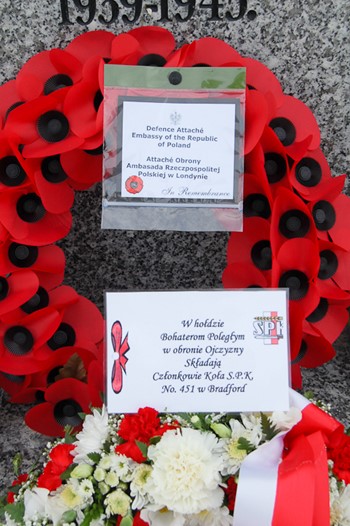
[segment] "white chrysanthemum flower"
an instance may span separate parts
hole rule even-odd
[[[220,440],[221,452],[224,464],[222,471],[222,475],[233,475],[237,473],[244,459],[247,455],[247,451],[239,447],[239,439],[242,438],[246,439],[254,448],[257,448],[262,438],[261,419],[253,414],[245,415],[241,414],[242,424],[236,419],[231,419],[229,423],[231,430],[231,438],[224,438]]]
[[[232,518],[229,514],[229,511],[227,507],[222,507],[218,509],[204,511],[198,514],[187,517],[185,522],[184,526],[232,526]]]
[[[345,486],[345,487],[338,490],[336,480],[334,477],[332,477],[330,487],[330,526],[350,526],[350,485]]]
[[[91,465],[94,463],[89,459],[88,454],[93,452],[98,453],[102,451],[104,443],[106,440],[110,431],[108,423],[108,414],[104,405],[101,411],[94,409],[92,414],[85,417],[82,431],[77,434],[77,441],[73,443],[76,446],[72,453],[75,458],[75,462],[80,463],[86,463]]]
[[[147,509],[142,509],[140,515],[141,519],[143,520],[151,526],[184,526],[185,522],[185,518],[184,515],[172,512],[165,509],[158,511],[154,511]]]
[[[301,420],[302,416],[301,410],[295,407],[291,407],[288,411],[282,412],[284,411],[276,411],[271,414],[269,418],[273,425],[280,431],[288,431]]]
[[[125,492],[120,489],[116,489],[116,490],[108,494],[104,501],[105,505],[106,514],[108,518],[112,515],[120,515],[123,517],[127,514],[130,508],[131,499]]]
[[[148,479],[152,471],[152,467],[146,464],[139,464],[135,469],[133,474],[133,478],[130,485],[130,494],[133,498],[132,509],[140,509],[149,503],[149,498],[147,494],[146,485]]]
[[[122,482],[130,482],[133,475],[133,471],[138,464],[131,459],[122,454],[111,453],[102,457],[98,464],[98,467],[106,471],[110,470],[114,472]]]
[[[36,487],[31,490],[29,489],[25,490],[24,495],[24,505],[25,507],[24,520],[33,520],[33,518],[39,518],[45,516],[45,510],[48,497],[49,493],[49,489],[41,488]]]
[[[80,482],[77,490],[79,495],[83,498],[84,502],[84,505],[91,504],[92,504],[93,501],[94,489],[92,482],[88,479],[84,479],[80,481]]]
[[[149,507],[155,511],[165,507],[172,511],[184,514],[198,513],[203,510],[218,508],[222,503],[224,495],[223,490],[219,485],[221,481],[220,470],[222,466],[222,459],[219,453],[218,440],[213,433],[205,433],[189,428],[185,428],[181,430],[168,430],[156,445],[151,445],[148,450],[148,457],[152,462],[153,469],[146,483],[146,489],[153,504]]]

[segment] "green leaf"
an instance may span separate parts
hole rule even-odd
[[[100,454],[95,452],[92,452],[87,455],[89,459],[93,461],[96,465],[101,459],[101,455]]]
[[[150,444],[155,445],[161,440],[161,436],[153,436],[155,437],[151,437],[150,442]]]
[[[63,513],[61,520],[61,521],[66,523],[70,523],[75,521],[77,515],[75,511],[73,510],[67,510],[67,511]]]
[[[120,526],[132,526],[133,524],[133,519],[130,515],[123,517],[123,518],[120,523]]]
[[[64,440],[65,444],[71,444],[76,441],[76,437],[73,434],[73,429],[75,429],[71,426],[66,426],[64,427],[65,435]]]
[[[278,434],[278,430],[276,426],[272,423],[270,419],[265,413],[261,413],[261,422],[263,434],[266,436],[266,440],[269,441],[273,438]]]
[[[145,458],[147,458],[148,448],[147,444],[144,443],[140,441],[136,440],[136,444]]]
[[[23,520],[25,510],[24,506],[24,502],[19,501],[19,502],[8,504],[4,507],[5,511],[11,518],[14,522],[21,523]]]
[[[81,526],[89,526],[92,521],[95,520],[99,519],[103,512],[101,505],[94,503],[90,509],[86,510],[85,511],[85,516],[82,522],[81,521]]]
[[[252,452],[255,448],[246,438],[242,437],[241,436],[238,440],[238,449],[245,450],[247,453],[248,454]]]
[[[77,465],[78,464],[73,464],[70,466],[62,473],[60,475],[61,480],[64,481],[68,480],[70,477],[71,473],[73,470]]]
[[[22,457],[21,453],[17,452],[12,461],[13,469],[16,476],[17,477],[19,476],[21,468],[22,462]]]

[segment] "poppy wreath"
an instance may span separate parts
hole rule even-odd
[[[102,365],[103,319],[97,307],[70,287],[63,284],[65,261],[63,251],[54,243],[68,235],[72,222],[71,210],[76,190],[85,190],[101,179],[103,128],[103,63],[167,67],[220,66],[245,67],[247,72],[245,155],[244,232],[231,234],[227,251],[227,265],[223,274],[223,285],[228,288],[265,287],[288,287],[289,292],[292,378],[294,387],[301,388],[301,368],[319,366],[334,357],[333,343],[347,323],[350,300],[350,275],[347,271],[350,263],[350,221],[348,197],[342,193],[345,176],[334,177],[320,147],[320,132],[312,112],[300,101],[284,93],[278,80],[266,66],[251,58],[244,58],[228,44],[215,38],[203,38],[176,49],[173,35],[161,27],[140,27],[116,36],[108,31],[87,32],[75,38],[66,48],[40,52],[27,61],[15,78],[0,87],[0,383],[13,403],[36,403],[26,414],[25,421],[30,428],[47,435],[62,437],[66,424],[77,430],[82,423],[81,414],[102,405],[103,377]]]

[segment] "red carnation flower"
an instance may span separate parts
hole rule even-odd
[[[13,487],[16,486],[21,485],[28,480],[29,475],[26,473],[20,475],[12,482],[11,486]],[[7,502],[9,503],[13,503],[14,501],[15,493],[10,491],[7,494]]]
[[[135,442],[138,441],[149,445],[151,437],[162,436],[168,429],[174,429],[176,426],[161,423],[158,413],[155,409],[147,407],[141,409],[135,414],[129,414],[125,416],[121,423],[117,434],[126,441],[126,442],[116,447],[116,452],[127,456],[140,463],[146,460],[146,459]]]
[[[230,477],[227,481],[227,486],[224,490],[226,495],[228,499],[228,503],[227,505],[229,510],[233,512],[235,505],[236,497],[238,486],[236,482],[234,477]]]
[[[50,451],[49,456],[51,460],[47,463],[42,474],[38,478],[38,487],[47,489],[52,492],[62,485],[62,480],[60,475],[73,463],[74,457],[70,454],[75,448],[75,446],[71,444],[59,444]]]
[[[328,455],[330,459],[334,462],[333,471],[337,477],[341,480],[345,482],[345,484],[350,484],[350,436],[344,434],[341,439],[334,448],[328,449]]]

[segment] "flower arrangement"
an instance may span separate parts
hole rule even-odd
[[[237,507],[242,506],[241,485],[249,486],[243,475],[244,464],[255,455],[255,461],[272,454],[265,448],[278,441],[283,441],[274,508],[274,525],[285,525],[286,515],[293,514],[290,503],[300,490],[307,496],[309,509],[301,502],[299,512],[305,524],[315,524],[312,517],[309,523],[304,516],[315,517],[321,510],[323,523],[333,526],[345,526],[350,524],[350,438],[339,423],[324,410],[297,395],[306,402],[301,405],[297,397],[295,406],[286,412],[234,414],[197,414],[161,415],[154,409],[147,407],[139,410],[137,414],[119,415],[108,415],[105,408],[97,409],[85,417],[82,431],[76,434],[68,431],[65,437],[47,445],[44,467],[36,467],[28,473],[20,475],[11,486],[3,512],[5,526],[73,525],[164,526],[231,526]],[[279,503],[280,485],[283,486],[283,464],[296,473],[299,488],[290,486],[287,502]],[[315,473],[303,470],[310,460]],[[249,497],[248,507],[254,508],[254,492]],[[318,490],[315,510],[312,496],[316,486]],[[308,446],[314,452],[307,458]]]
[[[85,189],[101,179],[103,83],[101,71],[104,63],[166,67],[221,66],[241,66],[247,69],[244,206],[244,232],[232,233],[228,246],[227,266],[223,274],[223,285],[230,288],[261,287],[288,287],[290,292],[291,364],[293,385],[300,389],[302,383],[301,368],[319,366],[334,357],[333,343],[347,323],[350,300],[350,235],[349,197],[341,193],[346,176],[332,177],[330,168],[320,148],[320,132],[312,112],[300,101],[284,93],[278,80],[268,68],[254,59],[243,57],[227,43],[214,38],[202,38],[177,49],[172,33],[160,27],[140,27],[118,35],[105,31],[87,32],[77,37],[64,48],[41,52],[29,59],[15,78],[0,87],[0,387],[4,389],[13,403],[36,403],[25,416],[28,427],[50,436],[64,436],[64,426],[71,425],[77,431],[82,422],[80,415],[101,404],[99,394],[103,389],[101,358],[103,346],[103,318],[94,304],[63,283],[65,260],[63,252],[55,243],[69,233],[72,223],[71,209],[75,191]],[[135,192],[139,187],[132,181],[129,190]]]

